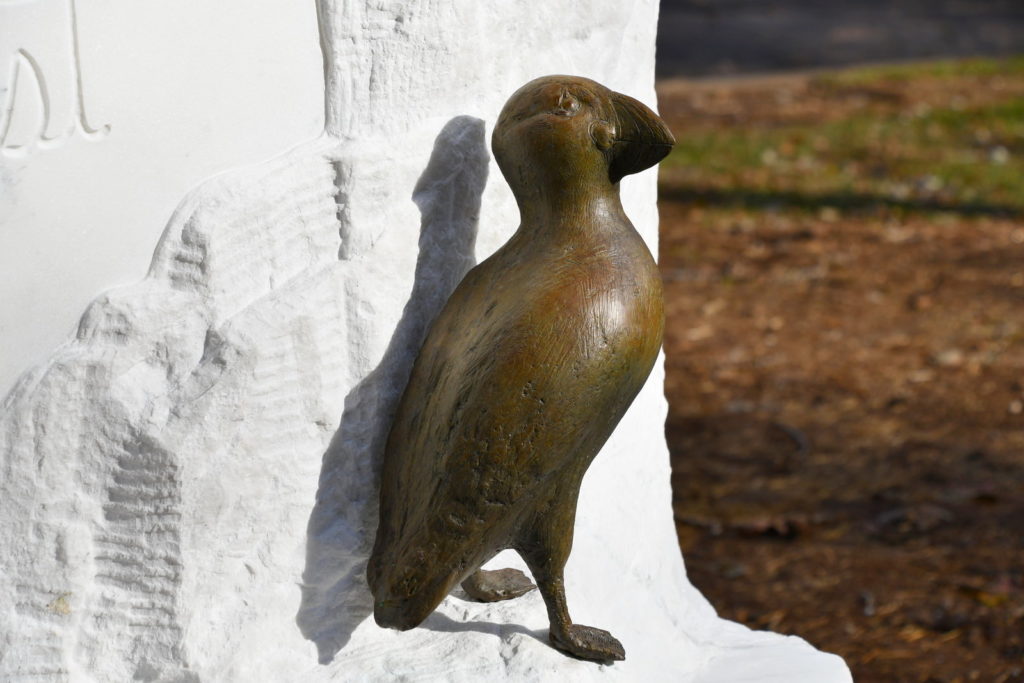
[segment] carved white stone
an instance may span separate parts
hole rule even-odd
[[[155,244],[172,213],[188,191],[212,175],[240,165],[260,162],[320,133],[323,126],[323,78],[314,3],[288,0],[138,2],[134,0],[0,0],[0,394],[7,394],[20,372],[42,361],[69,335],[85,308],[100,290],[137,281],[146,274]]]
[[[627,661],[604,667],[566,657],[546,645],[546,614],[538,594],[490,606],[468,602],[457,591],[419,628],[403,633],[381,630],[372,621],[363,571],[376,524],[376,472],[390,416],[427,325],[466,270],[510,236],[516,225],[516,207],[489,156],[487,134],[505,98],[531,77],[560,72],[590,77],[653,104],[653,45],[657,6],[652,0],[604,0],[590,3],[368,2],[321,0],[318,10],[324,58],[326,133],[266,162],[238,167],[207,180],[185,196],[164,232],[144,281],[107,292],[89,306],[74,337],[17,382],[0,412],[0,630],[0,677],[4,680],[191,681],[508,680],[850,681],[845,664],[798,639],[751,631],[720,619],[686,579],[672,523],[660,368],[655,373],[584,481],[567,584],[574,618],[612,631],[626,646]],[[623,181],[625,208],[654,250],[658,235],[653,172]],[[286,24],[304,9],[283,3],[259,5]],[[266,49],[284,60],[301,47],[278,41]],[[119,126],[115,107],[95,120],[111,124],[110,145]],[[121,176],[109,202],[133,191]],[[249,26],[241,21],[223,40],[230,44]],[[46,157],[37,149],[13,177]],[[522,564],[503,554],[495,564]],[[180,33],[184,54],[191,34]]]

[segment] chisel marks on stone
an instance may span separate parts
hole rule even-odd
[[[167,662],[182,666],[180,651],[182,629],[177,619],[177,606],[182,576],[180,549],[180,484],[175,457],[146,435],[138,435],[122,445],[106,484],[106,501],[103,506],[104,523],[94,537],[94,556],[98,593],[93,605],[94,615],[91,628],[87,628],[83,639],[87,649],[110,650],[134,653],[138,661]]]

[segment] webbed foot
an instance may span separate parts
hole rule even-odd
[[[499,570],[477,570],[460,585],[473,600],[483,602],[495,602],[519,597],[537,588],[524,573],[515,569],[508,568]]]
[[[552,629],[550,633],[550,641],[556,648],[581,659],[600,662],[621,661],[625,659],[625,653],[622,644],[607,631],[598,628],[575,624],[569,624],[567,628],[563,631]]]

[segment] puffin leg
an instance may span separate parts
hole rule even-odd
[[[581,659],[600,662],[620,661],[625,659],[624,649],[620,642],[606,630],[572,623],[568,610],[564,587],[564,569],[572,544],[572,537],[575,512],[575,496],[568,511],[549,509],[538,517],[529,540],[517,549],[528,565],[545,602],[550,622],[549,639],[555,648]]]
[[[493,602],[517,598],[537,588],[524,573],[516,569],[507,568],[499,570],[487,570],[479,569],[462,582],[462,587],[472,599],[481,602]]]

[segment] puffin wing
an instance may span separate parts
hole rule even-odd
[[[393,610],[413,625],[426,616],[453,586],[498,551],[516,545],[519,530],[557,496],[559,486],[574,500],[580,478],[641,386],[657,353],[658,344],[642,352],[651,358],[638,369],[628,337],[641,327],[632,319],[630,296],[622,297],[622,286],[601,279],[606,270],[568,259],[527,268],[486,261],[469,273],[453,294],[428,333],[396,413],[386,447],[381,486],[380,526],[367,575],[376,599],[391,603],[410,601],[416,605]]]

